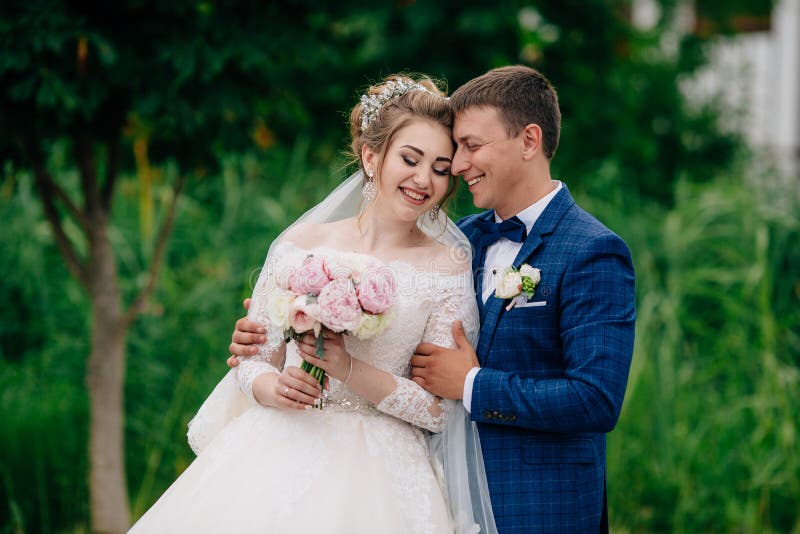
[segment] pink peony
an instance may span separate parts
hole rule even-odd
[[[358,299],[363,309],[373,314],[380,314],[385,312],[391,308],[394,300],[396,288],[396,280],[393,271],[384,265],[377,267],[371,267],[367,269],[362,273],[357,291]]]
[[[296,268],[292,267],[289,268],[281,269],[275,278],[277,287],[283,291],[291,291],[291,288],[294,277],[296,274]]]
[[[310,294],[319,295],[321,291],[330,281],[325,271],[323,258],[310,255],[306,257],[300,268],[289,276],[289,281],[290,289],[294,292],[303,295]]]
[[[362,313],[353,283],[349,278],[339,278],[332,281],[323,288],[319,295],[317,303],[319,308],[318,317],[322,324],[334,332],[352,331],[359,326]]]
[[[314,329],[317,323],[315,316],[318,314],[318,306],[315,304],[308,304],[308,297],[305,295],[297,297],[290,305],[289,312],[289,323],[296,333],[304,333]]]
[[[352,274],[352,268],[336,260],[329,257],[326,257],[324,261],[324,269],[325,273],[330,280],[341,278],[349,278]]]

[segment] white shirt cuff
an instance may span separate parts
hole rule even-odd
[[[471,400],[474,381],[475,377],[479,371],[480,367],[471,368],[466,377],[464,384],[462,399],[463,404],[467,412],[471,414]]]

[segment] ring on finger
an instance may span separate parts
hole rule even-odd
[[[284,389],[283,394],[285,397],[289,398],[289,393],[290,389],[287,385]]]

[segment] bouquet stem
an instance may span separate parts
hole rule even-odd
[[[326,374],[324,370],[305,361],[302,362],[301,368],[315,378],[322,388],[324,389],[324,385]],[[324,339],[320,333],[316,341],[316,356],[324,360],[324,354],[323,343]],[[320,409],[324,408],[321,401],[318,407]]]

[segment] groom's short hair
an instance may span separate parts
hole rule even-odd
[[[493,107],[497,109],[509,137],[516,137],[528,124],[537,124],[543,131],[543,150],[546,157],[552,159],[559,142],[561,116],[556,91],[544,75],[532,68],[520,65],[515,65],[493,69],[482,75],[467,82],[456,90],[451,97],[451,103],[456,114],[473,107]]]

